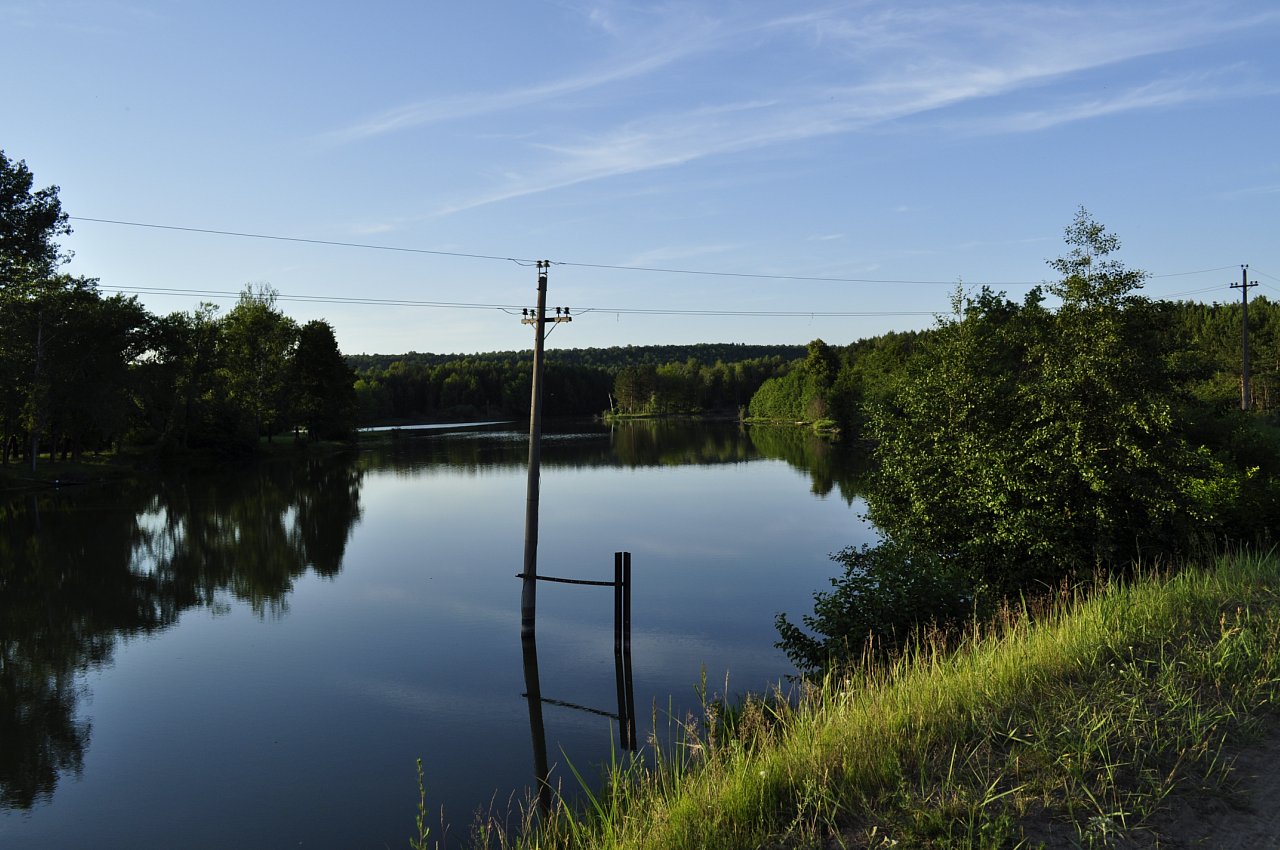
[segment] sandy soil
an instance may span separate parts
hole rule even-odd
[[[1251,742],[1236,754],[1227,790],[1216,793],[1183,792],[1171,798],[1168,813],[1150,824],[1152,832],[1148,840],[1129,844],[1135,848],[1158,848],[1168,850],[1280,850],[1280,723],[1273,722],[1261,739]]]

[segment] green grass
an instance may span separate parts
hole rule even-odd
[[[1244,554],[1221,558],[1209,568],[1103,586],[1087,598],[1065,594],[1031,607],[1011,607],[992,623],[976,624],[958,646],[927,640],[894,662],[872,665],[787,696],[751,697],[731,708],[708,702],[703,717],[681,721],[674,746],[649,741],[654,768],[634,759],[611,764],[605,788],[574,807],[561,802],[546,819],[528,814],[523,831],[506,833],[495,823],[477,825],[476,842],[511,848],[599,848],[895,847],[974,848],[1057,846],[1105,847],[1126,836],[1139,836],[1175,792],[1222,787],[1229,775],[1229,752],[1268,719],[1280,690],[1280,558]]]

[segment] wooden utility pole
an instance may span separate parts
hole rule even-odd
[[[531,317],[526,310],[521,323],[534,325],[534,341],[529,439],[527,498],[525,528],[525,542],[521,607],[521,636],[531,638],[535,633],[538,527],[542,406],[541,388],[544,360],[545,327],[548,322],[555,323],[571,321],[567,308],[561,316],[561,309],[557,308],[555,317],[549,320],[546,315],[547,278],[550,261],[538,261],[537,305]]]
[[[1242,376],[1241,409],[1246,412],[1252,405],[1252,399],[1250,383],[1250,360],[1249,337],[1248,308],[1248,289],[1259,284],[1248,281],[1248,265],[1243,263],[1241,283],[1237,284],[1233,283],[1230,287],[1242,289]]]

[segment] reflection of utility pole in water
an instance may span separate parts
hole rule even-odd
[[[541,693],[535,634],[531,630],[522,633],[523,663],[531,729],[539,811],[545,815],[550,811],[552,790],[549,777],[545,728],[542,710],[543,704],[558,706],[618,720],[620,745],[623,750],[634,752],[637,748],[631,653],[631,552],[614,552],[614,581],[595,581],[542,576],[531,577],[520,575],[527,581],[545,581],[572,585],[612,587],[614,591],[614,635],[615,681],[617,692],[617,714],[571,702],[543,697]]]
[[[547,755],[546,736],[542,710],[543,700],[541,695],[535,635],[531,632],[522,635],[523,664],[531,733],[537,791],[537,803],[540,814],[546,815],[550,812],[552,793],[549,778],[549,765]]]

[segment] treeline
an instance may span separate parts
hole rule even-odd
[[[69,458],[125,442],[167,449],[253,450],[259,440],[297,429],[313,438],[336,439],[351,435],[355,422],[354,374],[342,359],[331,326],[320,320],[300,325],[276,310],[274,291],[265,286],[245,289],[236,306],[221,317],[213,305],[162,316],[150,314],[134,297],[104,296],[93,279],[57,273],[66,258],[56,240],[70,231],[54,187],[33,191],[33,177],[23,161],[13,161],[0,152],[0,405],[0,463],[22,460],[33,466],[42,452]]]
[[[1268,541],[1280,516],[1280,425],[1275,418],[1277,368],[1280,364],[1280,305],[1260,298],[1249,305],[1256,407],[1240,410],[1240,307],[1151,301],[1138,293],[1145,275],[1114,259],[1119,241],[1082,210],[1067,231],[1068,254],[1050,263],[1062,278],[1016,302],[988,289],[955,293],[952,313],[915,338],[885,341],[906,354],[881,361],[875,344],[861,344],[837,354],[818,342],[788,378],[762,389],[761,409],[771,392],[793,405],[807,402],[806,415],[849,411],[849,425],[875,442],[874,467],[867,494],[868,514],[885,536],[881,544],[838,554],[843,573],[799,625],[779,616],[780,644],[801,669],[816,670],[903,645],[924,625],[946,627],[1007,600],[1059,590],[1107,573],[1126,574],[1136,563],[1173,564],[1190,553],[1230,543]]]
[[[780,376],[765,381],[749,402],[749,415],[754,419],[803,423],[828,422],[854,437],[864,436],[873,409],[894,402],[911,371],[912,358],[918,347],[931,345],[942,328],[918,332],[891,332],[842,347],[830,346],[820,339],[810,342],[804,357],[787,365]],[[1243,306],[1238,302],[1207,304],[1191,302],[1145,301],[1142,319],[1162,353],[1179,399],[1179,414],[1208,428],[1222,411],[1240,403],[1242,395],[1242,346]],[[1259,295],[1249,302],[1251,410],[1266,415],[1280,408],[1280,303]],[[989,309],[998,299],[992,292],[959,298],[956,315]]]
[[[691,345],[572,349],[548,351],[543,391],[550,416],[594,416],[606,411],[627,415],[739,413],[764,381],[787,370],[789,361],[804,352],[803,346]],[[356,355],[345,358],[357,370],[355,387],[360,423],[373,425],[400,421],[527,417],[531,392],[532,351],[463,355],[439,355],[412,353],[398,357],[382,355]]]
[[[688,345],[617,346],[602,348],[556,349],[548,352],[560,365],[571,366],[599,367],[612,372],[627,366],[660,365],[693,360],[702,365],[712,365],[718,362],[732,363],[755,359],[778,357],[788,361],[804,355],[804,347],[793,345],[756,345],[737,343],[701,343]],[[376,354],[346,354],[346,361],[357,371],[384,371],[397,361],[409,365],[435,366],[466,359],[493,359],[506,360],[522,356],[529,358],[531,354],[528,350],[520,352],[509,351],[479,354],[437,354],[413,352],[398,355]]]

